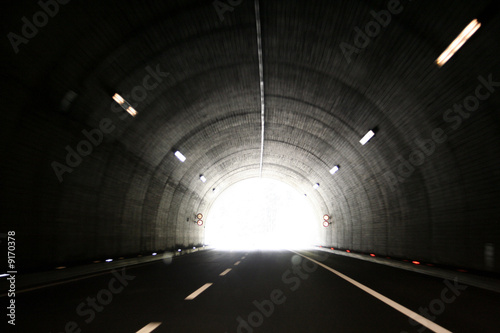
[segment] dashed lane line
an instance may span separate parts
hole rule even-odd
[[[194,299],[208,288],[214,283],[207,283],[201,287],[191,294],[184,299],[186,300],[192,300]]]
[[[152,322],[150,323],[135,333],[149,333],[156,329],[156,328],[162,324],[161,322]]]

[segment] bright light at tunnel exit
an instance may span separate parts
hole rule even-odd
[[[319,242],[321,224],[317,223],[314,212],[309,200],[290,186],[279,181],[263,178],[252,178],[237,183],[225,190],[216,200],[208,213],[206,221],[205,243],[220,249],[248,250],[253,249],[274,249],[291,248],[296,249],[307,248]]]

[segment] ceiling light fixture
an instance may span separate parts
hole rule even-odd
[[[130,103],[125,100],[122,96],[117,93],[115,93],[112,98],[116,102],[126,111],[131,115],[134,117],[137,115],[137,111],[132,107]]]
[[[335,174],[339,169],[339,168],[338,164],[337,166],[335,166],[329,171],[331,175]]]
[[[440,67],[441,67],[455,54],[472,35],[481,27],[481,23],[476,19],[473,19],[467,26],[456,38],[440,56],[436,59],[435,63]]]
[[[359,142],[363,145],[364,145],[376,134],[371,130],[366,134],[365,135]]]
[[[182,162],[185,162],[186,158],[180,151],[175,151],[174,155]]]
[[[204,175],[200,175],[199,179],[204,183],[207,181],[206,177]]]

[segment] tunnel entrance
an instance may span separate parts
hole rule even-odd
[[[298,248],[308,247],[318,242],[319,236],[319,224],[315,222],[313,209],[307,197],[297,191],[292,187],[280,181],[263,178],[253,178],[236,183],[224,191],[215,201],[207,215],[205,239],[205,243],[218,248],[229,249],[265,249]]]

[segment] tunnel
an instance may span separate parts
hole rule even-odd
[[[499,277],[500,271],[500,146],[496,140],[500,138],[500,15],[498,1],[335,0],[294,1],[250,0],[115,1],[83,2],[65,0],[11,1],[4,3],[2,60],[2,236],[15,232],[17,267],[27,273],[47,272],[56,268],[84,265],[109,258],[132,257],[204,247],[211,211],[223,194],[248,179],[266,179],[287,184],[313,208],[311,224],[319,235],[312,247],[418,262]],[[445,64],[436,60],[471,22],[479,22],[479,27]]]

